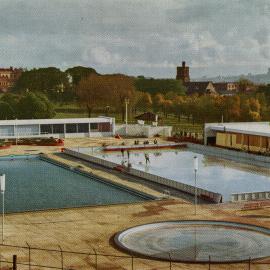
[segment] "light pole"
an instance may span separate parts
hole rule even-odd
[[[17,119],[16,117],[15,121],[14,134],[15,136],[16,146],[18,142],[17,131]]]
[[[128,119],[128,110],[129,98],[125,98],[125,132],[127,136]]]
[[[5,185],[5,174],[1,174],[0,177],[0,189],[2,196],[2,245],[4,241],[4,209],[5,211],[4,206],[4,201]]]
[[[194,173],[195,189],[195,216],[197,213],[197,179],[198,163],[198,157],[196,156],[194,156]]]

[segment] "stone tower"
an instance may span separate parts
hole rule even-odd
[[[183,61],[182,64],[182,66],[177,66],[177,72],[176,79],[178,80],[182,80],[183,83],[190,82],[189,69],[189,67],[185,65],[185,61]]]

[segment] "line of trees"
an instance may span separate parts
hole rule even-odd
[[[204,95],[200,96],[196,95],[188,96],[181,96],[169,97],[166,95],[158,94],[153,97],[153,110],[157,112],[162,112],[165,117],[169,114],[173,114],[178,117],[179,122],[183,118],[187,119],[190,121],[198,123],[213,122],[220,122],[222,119],[227,122],[234,121],[251,121],[270,120],[270,110],[263,93],[254,93],[252,94],[241,94],[233,96],[214,96]]]
[[[185,96],[182,92],[174,91],[170,91],[163,94],[159,92],[151,95],[149,92],[139,91],[134,86],[134,80],[128,76],[122,75],[92,75],[82,80],[78,85],[76,91],[79,97],[79,102],[88,108],[89,117],[95,108],[105,108],[108,106],[116,112],[119,111],[122,113],[122,119],[124,119],[124,112],[125,98],[129,98],[130,103],[130,107],[134,114],[141,112],[152,111],[163,114],[165,118],[170,114],[175,115],[180,122],[183,117],[190,121],[200,123],[221,121],[222,117],[224,121],[251,121],[270,120],[270,111],[269,106],[270,97],[269,93],[270,89],[264,87],[260,88],[256,91],[252,91],[248,93],[242,93],[232,96],[220,96],[200,95]]]
[[[94,69],[79,66],[62,71],[53,67],[36,69],[25,71],[15,85],[10,93],[2,95],[0,102],[0,119],[28,118],[50,118],[55,116],[54,104],[59,102],[76,103],[87,111],[89,117],[95,112],[101,112],[105,114],[112,113],[120,113],[124,121],[125,105],[125,99],[129,100],[129,109],[135,114],[148,111],[151,111],[162,114],[165,118],[170,114],[175,115],[180,122],[183,118],[189,121],[200,123],[221,121],[221,117],[225,121],[251,121],[270,120],[270,85],[262,85],[258,87],[248,81],[244,80],[239,81],[239,88],[241,88],[239,94],[234,96],[219,96],[199,95],[186,96],[185,92],[185,88],[180,81],[171,79],[159,79],[147,78],[140,76],[136,78],[121,74],[103,75],[98,74]],[[252,91],[247,92],[247,88]]]

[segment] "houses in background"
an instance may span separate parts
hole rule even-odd
[[[196,93],[200,95],[206,94],[213,95],[231,96],[237,93],[239,89],[238,88],[238,83],[234,82],[224,82],[214,83],[211,81],[190,81],[189,68],[183,60],[182,65],[177,67],[177,72],[176,79],[182,81],[187,90],[187,95],[191,95]]]
[[[16,81],[20,76],[22,72],[22,69],[19,69],[11,67],[9,68],[0,68],[0,92],[6,92],[13,86]]]

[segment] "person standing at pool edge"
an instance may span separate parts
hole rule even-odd
[[[149,155],[146,153],[145,154],[145,158],[146,164],[150,163]]]

